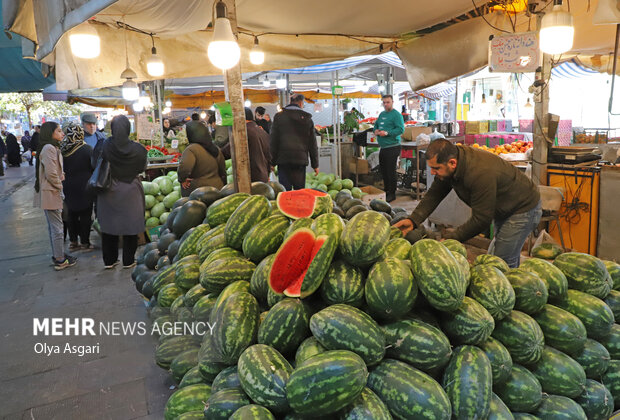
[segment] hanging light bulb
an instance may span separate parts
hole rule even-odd
[[[170,100],[166,100],[165,102],[165,106],[169,108],[173,107],[172,106],[172,102]]]
[[[368,86],[367,81],[364,81],[363,85],[362,86],[362,91],[364,92],[368,92],[369,88],[369,84]]]
[[[151,101],[150,96],[145,93],[142,93],[138,99],[138,102],[144,107],[142,108],[146,108],[150,107],[151,103]]]
[[[255,65],[259,65],[264,63],[265,57],[265,56],[264,52],[260,49],[258,41],[258,37],[254,37],[254,44],[249,56],[250,58],[250,62]]]
[[[213,65],[223,70],[229,69],[233,67],[239,62],[240,56],[240,49],[232,30],[230,22],[227,17],[227,10],[224,2],[220,1],[216,4],[216,19],[214,23],[213,37],[208,46],[208,56]]]
[[[209,109],[209,110],[214,111],[215,111],[215,107],[213,104]],[[205,116],[206,118],[206,114],[205,112]]]
[[[145,109],[144,108],[143,104],[139,101],[133,103],[132,107],[135,113],[136,112],[141,112]]]
[[[484,92],[482,95],[482,101],[480,102],[484,103],[487,103],[486,99],[486,95]]]
[[[127,36],[126,29],[125,31],[125,39],[126,61],[126,68],[121,74],[121,79],[126,79],[122,86],[122,96],[125,100],[130,101],[136,101],[139,97],[140,93],[139,88],[137,84],[133,79],[137,79],[137,74],[130,68],[129,63],[128,57]]]
[[[162,59],[157,55],[157,51],[154,44],[154,39],[151,35],[153,45],[151,50],[152,54],[147,61],[146,66],[147,64],[147,71],[149,75],[155,77],[159,77],[163,76],[165,68]]]
[[[205,119],[207,115],[205,111],[202,111],[200,115],[201,120],[202,119]]]
[[[381,83],[378,87],[378,91],[381,92],[385,92],[385,86],[382,84]]]
[[[544,53],[551,54],[561,54],[570,50],[573,45],[574,33],[573,18],[571,14],[563,9],[561,1],[556,0],[551,12],[544,15],[541,22],[540,37],[540,48]]]
[[[244,106],[247,107],[251,107],[251,103],[252,104],[250,100],[248,99],[246,99],[244,103]]]
[[[330,105],[328,100],[325,100],[324,107],[325,108],[329,108]]]
[[[171,108],[169,107],[165,107],[162,111],[163,114],[166,115],[170,113],[171,112]]]
[[[286,79],[285,78],[281,78],[276,80],[276,87],[279,89],[285,89],[287,85]]]
[[[263,81],[263,87],[268,88],[271,86],[271,83],[267,75],[265,75],[265,77]]]
[[[532,107],[533,106],[530,101],[530,98],[527,98],[526,104],[524,106],[528,108]]]
[[[97,58],[100,54],[100,38],[94,25],[86,22],[72,29],[69,36],[70,47],[73,55],[80,58],[88,59]]]

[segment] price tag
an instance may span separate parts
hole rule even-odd
[[[178,141],[179,140],[175,139],[171,141],[171,148],[174,149],[178,149]]]

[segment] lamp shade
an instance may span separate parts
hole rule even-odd
[[[252,64],[257,65],[263,64],[265,60],[265,54],[260,48],[260,47],[256,41],[250,53],[249,57]]]
[[[212,41],[208,44],[208,56],[210,61],[217,67],[223,70],[229,69],[233,67],[239,62],[240,56],[240,49],[231,28],[230,21],[226,18],[218,17],[215,21]]]
[[[122,96],[124,100],[130,101],[134,101],[138,100],[139,96],[139,90],[138,86],[136,82],[132,80],[126,80],[122,86]]]
[[[546,14],[542,19],[540,33],[540,48],[544,53],[551,54],[561,54],[570,50],[573,45],[574,33],[573,18],[571,14],[563,9],[561,5],[554,5],[552,11]]]
[[[148,75],[155,77],[159,77],[163,76],[165,68],[162,60],[160,56],[158,56],[155,48],[152,49],[152,55],[148,59],[146,63]]]
[[[69,39],[71,50],[73,55],[80,58],[88,59],[97,58],[100,54],[100,38],[98,35],[94,25],[86,22],[72,29],[69,35]]]

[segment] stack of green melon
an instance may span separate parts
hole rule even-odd
[[[170,371],[180,388],[170,396],[164,415],[166,419],[447,419],[608,419],[615,406],[620,408],[620,326],[614,322],[620,314],[620,265],[580,253],[563,253],[552,262],[534,258],[511,270],[502,259],[488,255],[479,256],[470,266],[464,246],[456,241],[421,240],[412,245],[377,211],[363,211],[346,221],[331,212],[311,219],[290,220],[263,196],[233,194],[208,205],[205,222],[177,242],[173,260],[154,271],[141,264],[133,272],[138,288],[150,301],[150,314],[156,325],[164,326],[168,322],[209,322],[213,330],[203,335],[161,335],[155,351],[156,364]],[[289,251],[291,239],[304,235],[338,241],[336,253],[312,253],[326,269],[315,292],[302,299],[274,293],[273,275],[291,268],[273,264]],[[153,252],[155,245],[148,244],[145,252]]]
[[[165,223],[175,202],[181,197],[180,189],[180,185],[178,180],[176,171],[170,171],[165,175],[155,178],[152,182],[142,181],[145,197],[145,213],[146,227],[151,228]]]
[[[320,172],[316,175],[311,173],[306,173],[306,187],[320,190],[328,193],[333,199],[339,191],[344,191],[348,192],[355,198],[361,198],[364,194],[358,187],[354,187],[354,182],[350,179],[341,179],[335,176],[337,175]]]

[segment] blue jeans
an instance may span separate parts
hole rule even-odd
[[[53,256],[57,261],[64,261],[65,256],[64,249],[64,236],[62,214],[62,210],[44,210],[45,215],[48,223],[48,231],[52,248]]]
[[[510,268],[517,268],[520,263],[520,256],[522,248],[528,236],[536,227],[539,223],[542,215],[541,201],[537,206],[529,211],[523,213],[515,214],[504,220],[495,220],[495,236],[488,249],[488,253],[500,257],[507,263]]]

